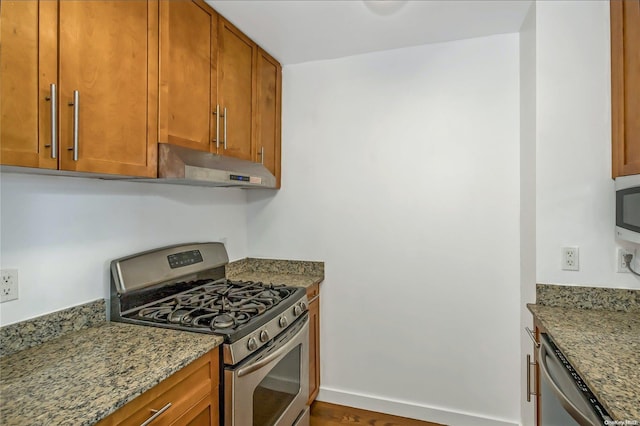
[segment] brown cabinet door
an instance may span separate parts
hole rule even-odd
[[[219,423],[219,411],[217,407],[217,403],[212,395],[208,397],[203,399],[191,408],[178,419],[170,425],[173,426],[217,426]]]
[[[280,155],[281,139],[281,65],[259,47],[257,62],[257,100],[255,120],[256,124],[256,156],[254,161],[262,163],[276,177],[277,187],[280,187],[280,169],[281,159]]]
[[[51,84],[57,85],[57,6],[55,2],[45,1],[3,0],[0,9],[2,52],[0,56],[0,164],[32,167],[57,168],[57,161],[52,154],[51,138],[52,134],[52,108],[56,107],[50,97]]]
[[[159,95],[160,109],[160,142],[166,142],[208,152],[215,137],[215,114],[217,91],[216,65],[217,43],[217,13],[201,0],[181,1],[162,0],[160,4],[160,91]]]
[[[67,0],[59,2],[59,67],[60,169],[137,176],[156,176],[157,129],[158,2],[153,0],[105,1],[74,1]],[[73,128],[75,109],[78,115],[77,136]],[[78,139],[76,158],[74,159],[74,136]],[[73,106],[75,90],[79,95],[79,102]]]
[[[309,398],[308,403],[310,406],[317,396],[319,391],[320,381],[320,329],[319,306],[319,295],[309,304],[309,388]]]
[[[257,46],[248,38],[221,16],[219,22],[219,51],[218,72],[219,102],[222,116],[220,120],[222,128],[220,133],[221,143],[218,153],[242,159],[253,160],[252,149],[253,119],[255,96],[255,83],[254,74]]]
[[[612,0],[610,3],[611,13],[612,95],[612,145],[613,177],[635,174],[640,174],[640,0]]]

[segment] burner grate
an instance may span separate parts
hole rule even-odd
[[[196,330],[206,330],[215,333],[227,334],[236,330],[277,305],[294,293],[295,289],[281,285],[273,285],[247,281],[232,281],[224,279],[219,281],[207,282],[199,286],[182,292],[157,303],[149,305],[129,314],[128,317],[163,324],[173,324]],[[187,283],[192,287],[200,282]]]

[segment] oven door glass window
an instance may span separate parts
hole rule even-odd
[[[292,350],[273,368],[254,390],[253,399],[253,426],[268,426],[276,424],[276,422],[287,409],[298,394],[301,386],[300,370],[301,360],[301,346],[299,345]]]

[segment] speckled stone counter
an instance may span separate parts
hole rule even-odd
[[[602,309],[629,312],[635,312],[640,313],[640,290],[594,287],[541,284],[536,284],[536,303],[540,305],[572,307],[587,309]]]
[[[229,279],[252,281],[259,281],[271,284],[282,284],[306,288],[324,280],[324,262],[300,261],[248,258],[233,262],[226,266],[226,274]]]
[[[575,368],[595,395],[608,410],[615,420],[624,421],[640,421],[640,313],[633,308],[629,312],[601,309],[585,309],[563,306],[547,306],[539,304],[526,305]]]
[[[159,328],[118,323],[105,322],[100,325],[73,332],[34,347],[0,358],[0,425],[91,425],[105,417],[223,342],[221,337]]]
[[[0,327],[0,356],[5,356],[43,343],[70,333],[97,325],[106,321],[106,304],[104,298],[95,301],[65,309],[25,321]]]

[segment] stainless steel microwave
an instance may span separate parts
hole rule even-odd
[[[633,175],[615,178],[616,200],[616,237],[620,239],[640,244],[640,175]]]

